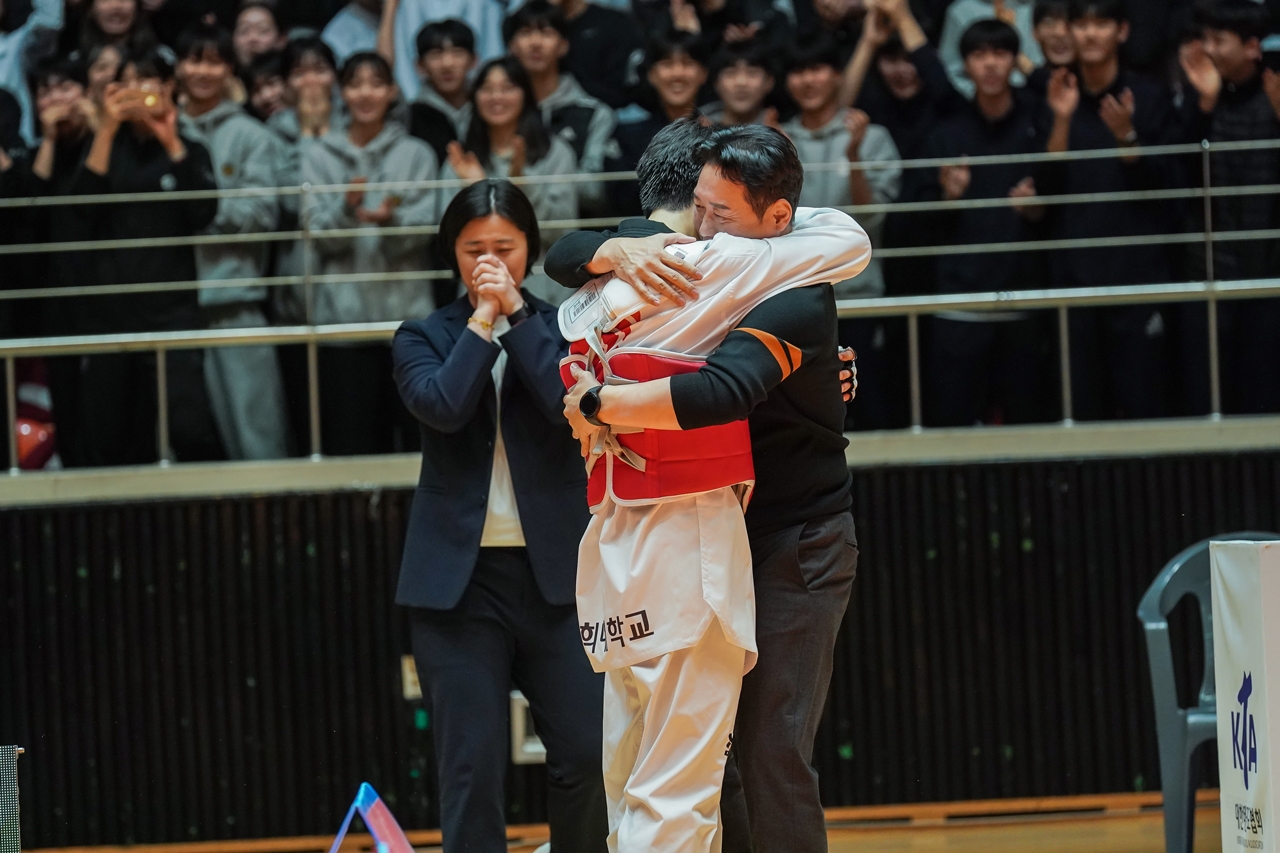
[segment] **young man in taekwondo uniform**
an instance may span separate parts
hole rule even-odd
[[[592,519],[580,546],[577,597],[582,640],[596,670],[608,673],[604,701],[605,784],[610,810],[610,850],[616,853],[701,853],[721,850],[720,793],[743,678],[756,661],[754,593],[751,556],[743,514],[755,480],[747,420],[699,429],[634,429],[590,423],[600,387],[567,400],[567,411],[587,458]],[[762,127],[710,131],[687,119],[669,126],[655,137],[638,166],[643,206],[650,216],[689,236],[696,231],[693,197],[700,180],[770,185],[773,200],[754,222],[741,222],[741,236],[723,232],[700,243],[674,238],[668,249],[700,274],[696,300],[684,305],[647,303],[621,279],[602,277],[583,288],[560,308],[560,329],[572,346],[563,371],[567,386],[586,380],[620,386],[695,371],[742,318],[767,297],[790,289],[852,278],[866,267],[872,249],[864,231],[849,215],[830,209],[795,209],[804,174],[792,144],[778,132]],[[721,159],[727,146],[755,149],[760,176],[743,173]]]

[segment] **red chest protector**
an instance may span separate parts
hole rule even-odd
[[[618,444],[639,458],[638,466],[611,452],[591,468],[588,481],[588,501],[593,510],[609,495],[619,504],[647,504],[736,485],[748,486],[742,502],[745,509],[755,479],[748,422],[744,420],[691,430],[666,430],[648,429],[613,434]],[[692,357],[641,349],[610,349],[607,354],[609,373],[623,380],[648,381],[697,371],[705,362]],[[567,388],[573,385],[569,364],[591,364],[598,380],[605,381],[604,366],[583,341],[575,342],[560,369]],[[611,348],[620,336],[606,335],[602,343]]]

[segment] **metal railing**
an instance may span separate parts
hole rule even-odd
[[[1036,206],[1093,202],[1201,200],[1204,231],[1081,240],[1045,240],[881,249],[874,253],[880,259],[1004,252],[1022,252],[1161,244],[1203,244],[1206,278],[1200,282],[847,300],[838,303],[839,317],[906,316],[912,431],[922,430],[919,316],[949,311],[995,311],[1053,309],[1057,312],[1063,425],[1073,424],[1068,310],[1075,307],[1199,301],[1207,303],[1211,419],[1221,418],[1217,301],[1280,296],[1280,279],[1219,282],[1214,277],[1213,248],[1216,243],[1278,239],[1280,228],[1225,232],[1213,231],[1212,199],[1280,193],[1280,185],[1213,187],[1210,169],[1210,154],[1280,149],[1280,139],[1251,142],[1156,146],[962,159],[969,165],[1059,162],[1135,156],[1199,156],[1201,187],[1035,197]],[[0,300],[64,298],[253,286],[302,287],[307,321],[301,325],[260,329],[230,329],[0,340],[6,383],[6,421],[12,472],[17,474],[15,360],[28,357],[149,351],[156,353],[158,464],[171,463],[166,378],[167,351],[227,346],[298,344],[306,346],[310,451],[317,460],[321,456],[318,353],[321,343],[386,341],[394,334],[399,322],[317,325],[314,321],[314,289],[317,285],[449,279],[451,272],[427,269],[389,273],[319,274],[312,270],[314,241],[368,233],[364,228],[314,230],[303,215],[300,229],[265,233],[0,245],[0,256],[43,253],[300,241],[304,260],[302,274],[226,280],[31,288],[0,291]],[[461,180],[441,180],[249,189],[0,199],[0,209],[241,197],[298,197],[303,212],[314,195],[343,193],[354,188],[366,191],[448,190],[467,184]],[[853,214],[997,208],[1027,205],[1026,199],[994,198],[856,205],[842,208]],[[516,178],[517,185],[634,180],[633,172]],[[859,169],[930,168],[957,163],[957,157],[859,163]],[[613,217],[540,222],[545,231],[607,227],[620,221]],[[428,236],[438,232],[436,225],[385,227],[379,233],[388,236]],[[807,172],[844,170],[847,162],[807,165]]]

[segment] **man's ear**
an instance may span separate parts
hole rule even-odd
[[[790,202],[784,199],[777,199],[770,207],[766,213],[765,220],[778,235],[785,234],[791,227],[793,215],[793,208]]]
[[[556,53],[557,59],[563,59],[568,53],[570,48],[570,44],[567,38],[561,36],[559,40],[559,45]]]
[[[1128,21],[1124,21],[1118,26],[1117,40],[1119,44],[1123,44],[1127,42],[1130,34],[1130,25]]]
[[[419,57],[415,62],[415,67],[418,73],[419,78],[425,80],[427,76],[426,65],[423,57]]]

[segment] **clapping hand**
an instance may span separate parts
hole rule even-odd
[[[354,212],[355,218],[361,222],[382,225],[386,225],[391,222],[395,212],[401,201],[398,196],[386,196],[378,207],[372,210],[357,206]]]
[[[701,34],[701,23],[696,9],[689,0],[670,0],[670,16],[674,30],[697,34]]]
[[[526,143],[523,137],[518,134],[514,136],[512,143],[512,153],[508,177],[513,178],[522,176],[526,165],[527,149]]]
[[[884,8],[884,4],[874,1],[869,5],[863,20],[862,36],[871,48],[879,48],[887,42],[893,31],[894,23],[888,10]]]
[[[344,200],[344,205],[348,210],[353,212],[362,206],[365,196],[364,186],[368,181],[367,177],[357,176],[351,179],[349,183],[356,186],[345,193]]]
[[[939,182],[945,200],[952,201],[959,199],[966,193],[971,178],[969,166],[963,162],[956,165],[945,165],[939,168]]]
[[[1100,99],[1099,115],[1114,135],[1118,142],[1127,143],[1131,142],[1134,131],[1132,120],[1136,107],[1134,95],[1130,89],[1126,88],[1120,94],[1119,98],[1109,94]]]
[[[1205,112],[1211,111],[1216,102],[1222,86],[1222,77],[1205,51],[1202,40],[1194,40],[1183,44],[1179,50],[1179,59],[1181,66],[1189,81],[1199,94],[1201,110]]]
[[[866,136],[867,130],[870,124],[870,119],[867,113],[858,109],[849,109],[844,116],[844,124],[850,136],[846,149],[846,157],[849,162],[858,162],[860,158],[860,148]]]
[[[450,166],[456,175],[461,179],[471,182],[482,180],[486,177],[483,167],[474,153],[465,150],[460,143],[453,141],[447,145],[447,156]]]
[[[1264,68],[1262,77],[1264,89],[1271,104],[1274,113],[1280,119],[1280,74],[1270,68]]]
[[[1033,178],[1025,177],[1008,192],[1008,197],[1014,200],[1013,209],[1029,221],[1039,221],[1044,215],[1044,205],[1023,200],[1036,198],[1037,194]]]
[[[1076,76],[1067,67],[1061,67],[1054,70],[1050,75],[1048,83],[1046,96],[1048,104],[1055,115],[1064,119],[1071,117],[1079,105],[1079,89]]]

